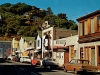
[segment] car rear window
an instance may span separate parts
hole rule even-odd
[[[82,64],[89,64],[89,61],[85,60],[78,60],[77,63]]]

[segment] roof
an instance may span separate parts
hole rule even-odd
[[[35,39],[35,37],[24,37],[23,35],[22,39],[23,38],[27,41],[34,41]]]
[[[37,31],[40,37],[42,37],[42,31]]]
[[[100,14],[100,9],[98,10],[93,12],[81,17],[75,20],[79,21],[83,19],[85,19],[92,16],[93,15],[95,15]]]

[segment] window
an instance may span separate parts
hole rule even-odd
[[[97,26],[99,33],[100,31],[100,16],[97,16]]]
[[[59,58],[59,52],[56,53],[56,58]]]
[[[83,36],[84,34],[84,22],[80,22],[79,27],[79,36]]]
[[[38,43],[37,41],[38,45],[39,48],[39,45],[40,41],[38,39]]]
[[[91,18],[90,23],[91,29],[91,33],[94,33],[94,18]]]
[[[80,58],[83,59],[84,57],[84,53],[83,48],[80,48]]]
[[[100,26],[100,16],[98,16],[97,19],[97,24],[99,24]]]
[[[74,57],[76,57],[76,50],[74,50]]]
[[[70,63],[72,64],[76,63],[75,60],[71,60]]]
[[[60,36],[59,35],[59,39],[65,38],[66,37]]]
[[[88,33],[88,28],[87,19],[84,23],[84,35],[87,35]]]

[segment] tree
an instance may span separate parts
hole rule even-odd
[[[60,13],[56,16],[59,18],[68,20],[67,19],[66,14],[64,13]]]
[[[50,7],[48,7],[47,10],[49,13],[49,14],[53,14],[53,13]]]
[[[67,29],[68,28],[72,30],[77,30],[78,28],[77,24],[72,20],[69,20],[68,23]]]
[[[28,11],[32,9],[32,7],[31,6],[24,3],[20,3],[19,1],[19,3],[12,5],[11,9],[10,9],[12,13],[18,14],[21,15]]]

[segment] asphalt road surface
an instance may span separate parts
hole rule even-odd
[[[9,61],[4,62],[6,63],[0,63],[0,75],[76,75],[71,72],[69,72],[65,73],[62,69],[58,68],[59,69],[53,69],[40,67],[36,66],[38,67],[34,66],[30,65],[31,64],[23,63]],[[79,74],[82,75],[84,74]],[[86,75],[85,73],[84,75]],[[90,74],[89,73],[89,75],[90,75]],[[98,73],[98,75],[99,75],[99,74]]]

